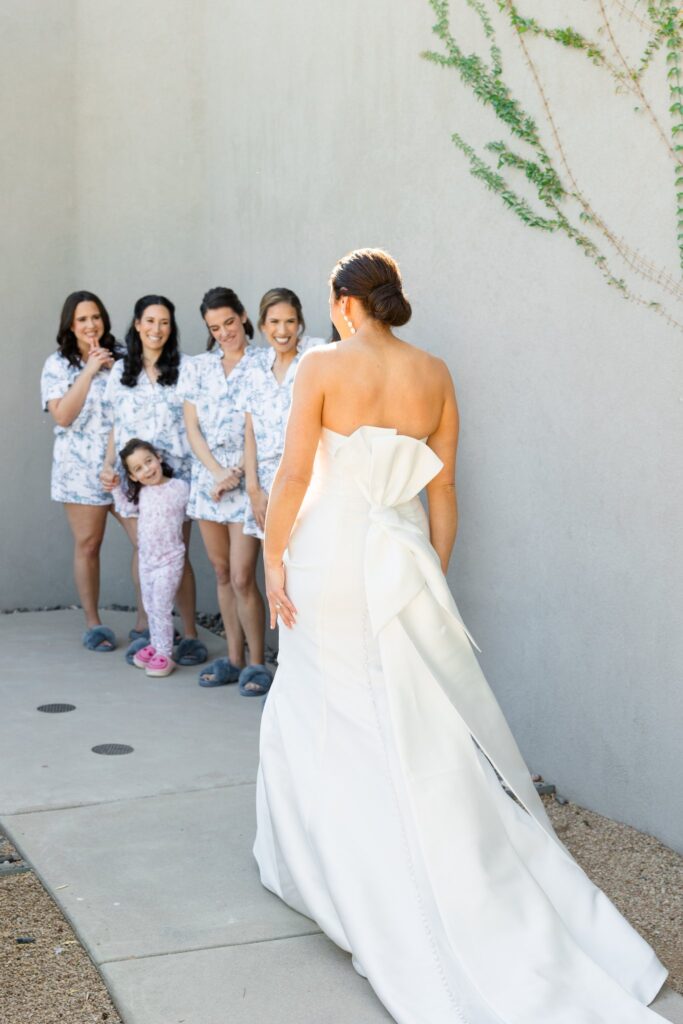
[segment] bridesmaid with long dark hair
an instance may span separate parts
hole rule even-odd
[[[254,330],[241,301],[232,289],[216,286],[203,295],[200,311],[209,332],[207,352],[192,358],[182,369],[180,388],[184,401],[187,435],[194,455],[188,514],[198,521],[205,547],[216,576],[218,602],[226,633],[228,656],[214,660],[200,673],[199,684],[208,687],[238,682],[242,690],[251,683],[266,691],[272,679],[264,664],[265,609],[255,576],[260,545],[256,538],[244,534],[243,525],[247,504],[243,473],[245,431],[244,392],[257,350],[250,343]],[[249,657],[246,665],[245,640]]]
[[[150,443],[178,477],[189,482],[191,458],[184,426],[182,401],[177,390],[180,370],[186,358],[180,353],[174,303],[162,295],[145,295],[136,302],[133,316],[126,338],[126,354],[111,376],[106,391],[106,397],[112,410],[113,422],[106,459],[101,478],[105,489],[112,490],[121,477],[117,454],[132,437],[139,437]],[[197,636],[195,577],[187,557],[176,601],[185,634],[175,653],[175,661],[182,665],[196,665],[206,660],[208,652]],[[133,640],[126,657],[131,659],[137,648],[148,643],[149,635],[141,598],[135,552],[133,560],[133,575],[138,593],[138,620],[129,637]],[[121,520],[135,549],[137,544],[137,518],[122,510]],[[186,521],[184,528],[186,547],[189,543],[191,523]]]
[[[62,308],[57,336],[57,350],[46,359],[41,376],[41,396],[43,409],[49,412],[55,421],[51,492],[52,500],[63,503],[74,541],[74,578],[86,621],[83,643],[88,649],[100,652],[111,652],[117,644],[111,629],[102,625],[98,608],[100,581],[100,551],[112,498],[100,483],[99,472],[104,456],[111,427],[111,412],[104,399],[107,381],[118,355],[108,312],[99,297],[91,292],[82,290],[68,295]]]

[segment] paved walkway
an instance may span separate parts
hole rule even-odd
[[[206,690],[196,687],[196,669],[182,669],[166,680],[152,680],[124,664],[121,653],[97,655],[79,647],[80,613],[67,611],[0,616],[3,667],[0,691],[0,822],[72,923],[99,969],[126,1024],[285,1024],[386,1024],[390,1019],[365,981],[354,973],[349,958],[325,938],[311,921],[289,910],[260,886],[251,851],[254,828],[254,786],[261,701],[241,698],[234,686]],[[666,1020],[683,1024],[683,998],[666,990],[652,1007]],[[106,743],[129,744],[134,752],[123,756],[96,755],[90,748]],[[122,640],[131,624],[129,614],[107,613],[106,620]],[[75,704],[76,711],[59,714],[38,713],[37,705],[59,702]],[[204,632],[211,656],[221,653],[222,640]]]

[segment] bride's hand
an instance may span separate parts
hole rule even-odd
[[[265,564],[265,576],[266,592],[270,613],[270,628],[274,630],[278,617],[285,626],[290,628],[295,624],[297,611],[286,592],[285,568],[281,561],[276,564]]]

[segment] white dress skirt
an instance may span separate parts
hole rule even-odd
[[[668,974],[650,947],[584,873],[555,834],[507,723],[482,673],[427,534],[426,520],[418,494],[442,463],[424,443],[384,428],[362,427],[348,438],[324,429],[311,484],[293,532],[286,559],[288,591],[299,613],[294,629],[281,629],[279,666],[262,718],[255,852],[263,884],[301,914],[311,917],[334,942],[348,952],[398,1024],[652,1024],[662,1019],[648,1008]],[[520,803],[504,791],[492,764]]]

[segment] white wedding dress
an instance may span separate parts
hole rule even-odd
[[[254,849],[264,885],[293,908],[313,919],[334,942],[348,952],[398,1024],[654,1024],[662,1019],[645,1005],[653,1000],[668,974],[650,947],[584,873],[555,834],[507,723],[482,673],[426,532],[426,519],[418,493],[442,466],[424,442],[369,425],[347,437],[323,428],[312,480],[293,532],[286,557],[288,592],[299,613],[294,629],[281,629],[279,667],[264,710],[257,792],[258,830]],[[504,791],[492,764],[520,803]]]

